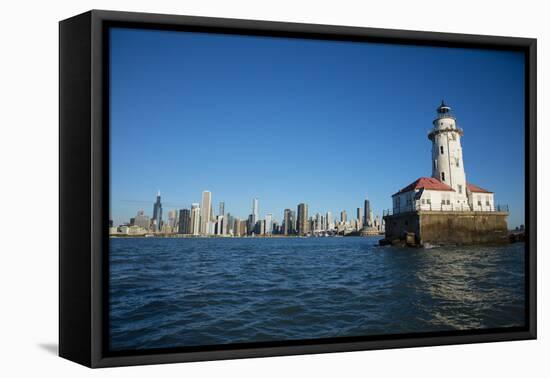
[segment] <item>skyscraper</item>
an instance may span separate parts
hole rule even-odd
[[[219,215],[225,215],[225,204],[224,202],[220,202],[219,205]]]
[[[216,224],[216,220],[215,220],[211,217],[212,220],[208,222],[207,226],[206,235],[211,235],[215,234]]]
[[[178,228],[178,233],[181,234],[190,234],[191,224],[191,213],[189,209],[182,209],[179,211]]]
[[[341,221],[342,223],[346,223],[347,221],[347,214],[346,210],[342,210],[344,211],[341,211]]]
[[[248,218],[248,222],[247,231],[248,235],[251,235],[256,232],[255,231],[256,222],[254,220],[254,215],[252,214],[250,214]]]
[[[233,230],[234,218],[229,212],[225,215],[224,214],[224,219],[222,233],[224,235],[231,234],[232,230]]]
[[[322,224],[321,215],[318,213],[316,213],[315,220],[315,231],[321,231],[322,229]]]
[[[334,222],[333,217],[331,212],[330,211],[326,213],[326,217],[327,229],[330,230],[334,229]]]
[[[150,220],[148,216],[144,215],[144,211],[140,209],[134,219],[134,225],[138,226],[146,230],[150,230]]]
[[[308,205],[304,203],[300,203],[298,206],[297,211],[297,231],[299,235],[306,235],[308,232]]]
[[[258,198],[254,198],[253,201],[252,208],[253,222],[256,223],[259,219],[259,202]]]
[[[293,233],[292,227],[293,227],[292,215],[292,211],[290,209],[286,209],[284,210],[283,227],[283,234],[285,235],[289,235]]]
[[[223,215],[218,215],[216,219],[215,228],[215,234],[218,235],[222,235],[223,233],[223,225],[225,220]]]
[[[168,213],[168,218],[167,222],[169,227],[173,229],[177,226],[178,220],[178,213],[176,209],[172,210],[169,210]]]
[[[281,230],[281,228],[277,221],[274,220],[273,222],[272,233],[275,234],[280,234]]]
[[[201,212],[200,227],[200,234],[205,235],[209,234],[209,224],[211,220],[212,206],[212,200],[210,191],[203,191],[202,196]]]
[[[200,233],[200,217],[201,211],[200,207],[198,203],[193,203],[191,207],[191,216],[190,229],[190,233],[194,235],[199,235]]]
[[[364,219],[363,223],[364,227],[368,227],[371,226],[371,216],[370,203],[368,199],[365,199],[364,204],[364,209],[363,216],[364,214]]]
[[[158,233],[161,229],[162,224],[162,208],[160,190],[159,190],[157,194],[156,201],[154,204],[152,222],[153,220],[153,231]]]
[[[243,236],[247,234],[247,221],[245,220],[241,220],[237,218],[235,221],[235,226],[234,235],[237,236]]]
[[[373,211],[374,210],[370,209],[369,218],[370,226],[372,227],[374,223],[374,218]]]
[[[272,234],[273,226],[273,218],[272,214],[267,214],[265,217],[265,234]]]

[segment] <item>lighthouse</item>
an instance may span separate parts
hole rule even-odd
[[[433,127],[428,136],[432,143],[432,173],[431,177],[451,187],[454,191],[454,204],[463,207],[468,204],[467,189],[467,185],[462,152],[461,139],[463,135],[463,130],[457,126],[456,119],[453,114],[450,107],[442,101],[440,106],[436,109],[437,115],[433,122]]]
[[[464,131],[459,127],[450,107],[443,100],[437,111],[427,138],[431,141],[431,177],[421,177],[392,195],[393,208],[384,214],[385,230],[385,238],[381,243],[392,243],[422,244],[426,243],[439,244],[469,244],[503,242],[507,242],[507,223],[508,209],[506,205],[495,206],[494,193],[466,181],[466,177],[461,140]]]

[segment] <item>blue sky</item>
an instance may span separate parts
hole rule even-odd
[[[295,209],[299,202],[307,202],[311,213],[331,211],[336,214],[345,209],[351,215],[367,196],[376,215],[391,206],[391,195],[417,178],[431,175],[431,145],[426,136],[442,98],[451,106],[465,134],[462,141],[467,181],[495,192],[495,202],[510,205],[509,226],[514,227],[524,222],[524,58],[517,52],[242,36],[116,28],[111,31],[111,217],[117,223],[127,221],[141,208],[150,216],[157,191],[161,191],[165,215],[171,209],[189,207],[192,202],[200,202],[202,190],[211,190],[216,212],[218,201],[224,201],[226,211],[243,218],[251,212],[252,198],[259,197],[261,215],[272,213],[280,221],[285,208]]]

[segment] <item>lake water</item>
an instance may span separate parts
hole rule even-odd
[[[112,350],[145,349],[250,342],[384,334],[524,326],[524,243],[519,243],[502,246],[444,247],[425,249],[377,247],[379,237],[345,237],[339,238],[121,238],[110,240],[110,341]]]

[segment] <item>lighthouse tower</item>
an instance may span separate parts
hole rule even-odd
[[[454,204],[460,206],[468,206],[467,186],[462,154],[461,139],[464,131],[456,125],[456,120],[451,111],[451,108],[442,101],[441,105],[437,109],[437,114],[436,118],[433,122],[433,129],[429,132],[428,137],[432,142],[432,177],[449,186],[454,190]]]

